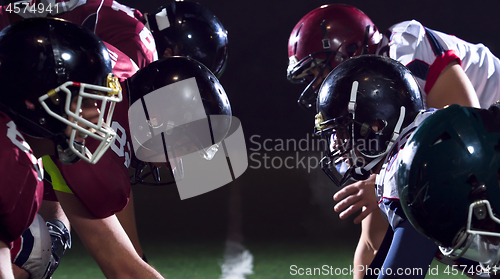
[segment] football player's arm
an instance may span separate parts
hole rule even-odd
[[[106,278],[142,278],[146,279],[151,278],[163,278],[157,271],[141,259],[135,250],[130,240],[115,215],[100,219],[93,216],[88,210],[73,194],[56,191],[56,195],[71,223],[72,227],[78,234],[87,250],[100,267]]]
[[[22,268],[17,266],[18,265],[12,264],[13,273],[15,278],[16,279],[28,279],[30,278],[30,274],[28,272]]]
[[[14,277],[11,262],[10,250],[7,244],[4,242],[0,240],[0,279],[14,279]]]
[[[374,210],[378,210],[377,200],[375,192],[375,181],[376,175],[372,174],[367,180],[358,181],[346,186],[337,192],[333,197],[335,201],[338,201],[334,208],[335,212],[340,212],[339,217],[341,219],[345,219],[357,212],[361,212],[354,220],[355,225],[359,223]]]
[[[472,107],[480,107],[479,101],[476,93],[469,79],[460,65],[457,60],[454,60],[449,63],[439,75],[434,85],[427,94],[427,107],[442,108],[447,105],[455,104]]]
[[[44,196],[43,201],[38,212],[42,216],[44,220],[49,220],[55,218],[61,221],[65,225],[68,230],[70,230],[70,225],[69,221],[66,216],[58,201],[54,191],[53,186],[50,180],[53,172],[50,173],[46,172],[44,182]],[[48,171],[46,165],[45,165],[47,161],[44,157],[43,162],[45,170]],[[49,169],[54,167],[50,166]]]
[[[121,211],[116,213],[117,218],[131,240],[134,247],[141,258],[145,259],[141,244],[139,238],[137,229],[135,211],[134,206],[133,193],[131,190],[129,200],[126,207]]]
[[[361,221],[361,233],[359,241],[354,254],[354,266],[356,271],[359,271],[363,266],[366,272],[366,267],[369,267],[379,249],[386,233],[389,225],[384,219],[380,210],[375,210]],[[360,279],[364,277],[365,272],[355,272],[353,279]]]
[[[59,230],[55,230],[49,227],[52,221],[46,222],[40,214],[38,214],[28,229],[25,230],[20,238],[13,243],[13,247],[11,251],[11,255],[13,262],[13,268],[15,279],[34,278],[50,278],[58,266],[62,256],[61,247],[56,240],[64,238]],[[59,235],[62,237],[55,237]],[[67,236],[69,237],[69,232]]]

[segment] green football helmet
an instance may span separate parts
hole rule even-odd
[[[453,105],[438,111],[424,120],[411,136],[400,154],[401,158],[398,175],[398,190],[402,207],[409,221],[419,232],[435,241],[444,255],[452,259],[463,257],[479,262],[484,266],[496,266],[500,259],[500,220],[498,216],[500,205],[499,171],[500,167],[500,129],[492,114],[500,114],[499,107],[493,107],[488,110]]]

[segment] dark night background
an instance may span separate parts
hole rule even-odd
[[[336,2],[311,0],[303,1],[284,1],[200,0],[198,2],[213,12],[221,21],[228,31],[229,47],[229,57],[226,71],[220,79],[230,99],[234,114],[241,119],[246,135],[257,134],[271,138],[304,138],[304,133],[312,131],[314,117],[303,112],[296,104],[296,100],[302,89],[301,85],[290,84],[286,79],[286,69],[288,61],[287,48],[288,37],[295,24],[308,12],[324,4]],[[455,35],[470,42],[482,43],[489,47],[494,54],[500,55],[500,2],[494,1],[454,1],[366,1],[338,1],[357,7],[367,14],[382,32],[395,23],[406,20],[415,19],[432,29]],[[120,2],[144,12],[154,12],[160,5],[171,2],[154,0],[143,1],[133,0],[121,0]]]
[[[316,165],[311,172],[300,166],[296,168],[273,168],[257,167],[258,160],[261,164],[264,153],[271,158],[285,158],[291,155],[294,159],[317,160],[320,155],[317,149],[307,151],[289,148],[285,151],[276,150],[276,140],[307,140],[311,142],[314,120],[314,114],[303,111],[295,102],[304,86],[291,84],[286,79],[288,37],[295,24],[308,12],[324,4],[335,2],[311,0],[293,1],[278,0],[258,1],[228,0],[198,0],[216,15],[228,31],[229,47],[229,58],[225,73],[220,80],[231,102],[234,116],[240,118],[247,142],[248,153],[255,160],[250,160],[248,170],[234,182],[204,195],[181,201],[175,187],[158,187],[136,186],[134,190],[139,231],[143,237],[169,239],[202,239],[209,238],[224,239],[229,231],[237,237],[243,236],[246,241],[292,239],[347,239],[354,242],[359,235],[359,226],[352,223],[352,218],[343,221],[334,213],[332,196],[335,190],[334,186]],[[368,15],[383,33],[392,24],[405,20],[416,19],[429,28],[451,34],[473,43],[483,42],[495,54],[500,55],[500,1],[433,1],[429,0],[411,1],[364,1],[343,1],[341,2],[358,7]],[[143,12],[154,12],[159,6],[170,2],[153,0],[121,0],[120,3],[133,7]],[[249,139],[259,135],[259,142],[274,140],[267,145],[272,151],[256,150],[257,144]]]
[[[303,88],[299,85],[290,84],[285,77],[288,60],[287,43],[290,32],[298,21],[311,10],[329,2],[313,0],[301,1],[244,1],[200,0],[199,2],[217,15],[228,31],[229,47],[229,56],[227,68],[220,80],[230,99],[234,115],[240,118],[247,142],[248,155],[259,152],[249,163],[249,169],[234,182],[204,195],[181,201],[175,188],[135,187],[139,229],[146,234],[146,228],[162,230],[161,237],[198,239],[208,237],[222,238],[226,236],[229,220],[239,220],[230,224],[231,231],[242,229],[245,240],[276,240],[288,238],[342,239],[357,240],[359,226],[352,223],[352,219],[341,221],[333,211],[334,202],[332,198],[335,188],[320,169],[316,168],[310,172],[303,168],[257,168],[257,159],[262,163],[263,152],[270,157],[319,158],[317,148],[310,152],[289,148],[285,151],[256,151],[257,145],[248,139],[259,134],[259,142],[266,140],[306,139],[313,130],[313,114],[305,112],[295,102]],[[365,1],[343,1],[359,8],[367,14],[382,32],[395,23],[406,20],[415,19],[432,29],[451,34],[473,43],[482,43],[489,47],[494,54],[500,55],[500,1],[436,1]],[[123,4],[136,8],[143,12],[152,12],[166,1],[153,1],[121,0]],[[147,221],[146,216],[154,216],[159,221],[154,225]],[[267,146],[276,149],[274,141]]]

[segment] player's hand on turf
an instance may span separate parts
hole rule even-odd
[[[376,175],[372,174],[367,180],[358,181],[346,186],[333,195],[333,199],[338,202],[334,208],[335,212],[340,212],[339,217],[341,219],[345,219],[357,212],[361,211],[359,215],[354,219],[354,223],[357,224],[361,222],[365,217],[378,207],[375,191],[375,179]]]

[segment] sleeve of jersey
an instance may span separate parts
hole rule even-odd
[[[396,60],[406,66],[415,60],[416,50],[419,45],[422,41],[425,31],[423,26],[418,22],[414,20],[410,21],[406,21],[393,25],[385,32],[382,40],[376,52],[380,55],[388,56],[391,58]]]
[[[451,61],[456,60],[460,63],[460,59],[455,52],[442,45],[434,32],[425,27],[418,21],[413,20],[399,23],[391,27],[382,41],[377,53],[388,56],[398,61],[407,67],[417,79],[418,83],[426,93],[430,92],[440,74]]]
[[[403,130],[388,153],[381,170],[377,177],[376,185],[382,185],[377,187],[377,192],[379,203],[383,198],[390,199],[399,199],[398,186],[397,188],[398,176],[398,169],[405,156],[400,153],[404,150],[407,141],[410,137],[415,129],[429,116],[437,110],[433,109],[430,109],[426,111],[419,113],[413,122],[403,129]]]
[[[399,162],[400,158],[399,153],[401,149],[400,143],[400,139],[398,139],[386,158],[386,162],[384,162],[384,166],[383,170],[384,172],[382,184],[383,185],[382,198],[389,199],[399,199],[399,196],[397,186],[397,179]]]
[[[31,162],[23,152],[16,148],[10,148],[12,145],[7,142],[2,142],[2,148],[0,148],[0,156],[1,160],[0,173],[2,180],[0,187],[0,240],[8,244],[21,236],[25,229],[29,227],[35,216],[41,204],[43,195],[43,183],[37,179],[36,173],[31,166]]]
[[[440,56],[436,56],[436,58],[432,64],[430,65],[424,90],[425,92],[429,93],[432,88],[436,82],[438,77],[448,64],[456,59],[460,64],[461,62],[460,58],[456,55],[456,54],[454,50],[447,50],[441,55]]]
[[[96,218],[105,218],[113,214],[122,210],[127,204],[131,189],[130,186],[130,178],[126,167],[118,163],[116,154],[108,150],[96,164],[91,164],[81,161],[72,165],[65,165],[56,160],[56,163],[64,180],[73,193],[87,208]]]
[[[72,165],[65,165],[56,160],[55,162],[62,178],[67,187],[87,208],[92,214],[98,218],[105,218],[123,209],[127,204],[131,189],[130,182],[130,177],[128,169],[130,164],[131,154],[130,138],[128,124],[128,101],[124,95],[124,100],[116,105],[111,127],[118,133],[113,143],[96,164],[92,164],[82,161]],[[95,150],[99,143],[95,140],[89,137],[84,144],[91,150]]]
[[[114,75],[122,82],[136,73],[139,68],[135,62],[125,54],[114,46],[106,42],[104,42],[107,48],[109,53],[113,71]]]
[[[112,8],[106,7],[102,7],[99,13],[99,17],[98,24],[96,28],[96,33],[102,40],[111,44],[124,53],[129,57],[141,68],[158,59],[155,42],[151,33],[144,24],[135,18],[133,14],[130,16],[125,12],[113,10]]]

